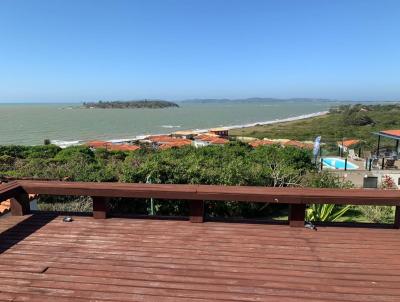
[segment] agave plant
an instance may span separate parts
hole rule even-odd
[[[309,221],[331,222],[335,221],[345,214],[351,207],[351,205],[348,205],[344,207],[338,207],[337,205],[331,204],[315,204],[309,206],[306,211],[306,220]]]

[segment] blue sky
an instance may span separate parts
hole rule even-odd
[[[159,0],[126,1],[52,0],[0,0],[0,102],[73,102],[120,99],[159,98],[175,100],[191,98],[296,97],[309,97],[362,100],[400,100],[400,1],[376,0],[314,0],[241,0]]]

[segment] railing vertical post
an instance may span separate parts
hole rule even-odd
[[[30,213],[30,209],[29,196],[27,193],[19,193],[11,199],[11,212],[13,216],[22,216]]]
[[[305,215],[306,205],[304,204],[291,204],[289,207],[289,223],[290,227],[304,227],[305,219]]]
[[[395,213],[394,228],[399,229],[400,229],[400,206],[396,206]]]
[[[381,169],[383,170],[384,169],[384,165],[385,159],[386,158],[382,157]]]
[[[190,201],[189,202],[189,208],[190,222],[196,223],[200,223],[204,222],[204,201],[200,200],[192,200]]]
[[[93,217],[96,219],[103,219],[107,218],[107,214],[109,207],[109,198],[105,197],[94,196],[92,197],[93,201]]]
[[[349,159],[345,158],[345,163],[344,170],[347,171],[347,164],[348,160]]]
[[[372,163],[373,159],[371,157],[369,160],[369,171],[371,171],[372,167]]]

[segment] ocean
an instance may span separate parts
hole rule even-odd
[[[66,141],[106,140],[127,139],[150,134],[159,134],[170,133],[178,130],[201,129],[224,126],[234,126],[238,127],[250,124],[266,122],[275,122],[283,119],[294,118],[308,114],[326,111],[331,107],[339,104],[339,102],[317,101],[271,101],[256,103],[237,102],[231,103],[178,103],[181,108],[149,109],[87,109],[79,108],[79,104],[0,104],[0,145],[16,144],[27,145],[35,145],[42,144],[45,139],[61,142]]]

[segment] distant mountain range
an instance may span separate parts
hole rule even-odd
[[[328,102],[352,102],[350,101],[342,101],[330,99],[316,98],[292,98],[284,99],[274,98],[270,98],[252,97],[254,98],[236,99],[191,99],[179,101],[179,102],[184,103],[227,103],[231,102],[250,103],[274,102],[290,101],[291,102],[295,101],[304,102],[306,101],[311,102],[323,102],[321,101]]]

